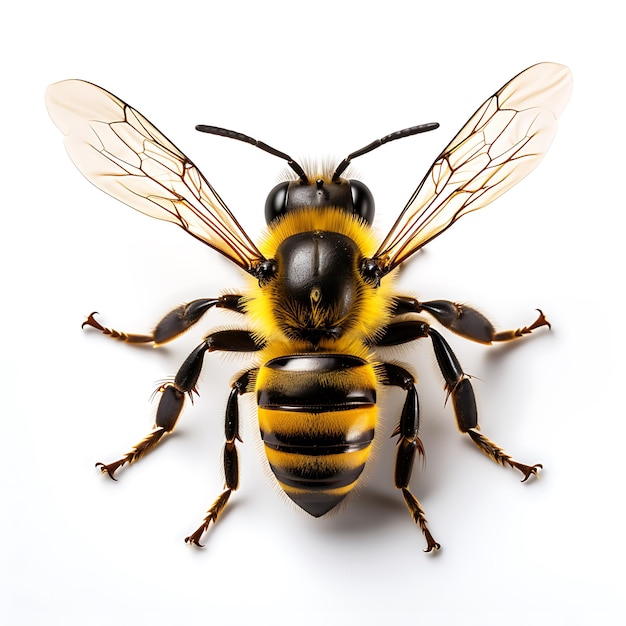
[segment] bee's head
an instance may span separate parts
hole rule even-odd
[[[265,205],[265,216],[267,224],[294,210],[306,208],[339,208],[362,219],[369,224],[373,222],[375,211],[375,205],[373,195],[365,184],[357,180],[347,180],[339,177],[336,181],[328,177],[319,177],[313,182],[299,180],[281,182],[272,189],[267,198]]]

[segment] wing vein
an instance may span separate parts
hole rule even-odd
[[[146,215],[174,223],[193,236],[216,250],[251,274],[264,258],[254,244],[207,180],[191,161],[153,125],[137,111],[104,89],[85,81],[69,80],[51,85],[46,94],[46,102],[52,119],[64,134],[66,147],[74,163],[87,179],[105,192]]]
[[[540,63],[520,73],[484,102],[437,158],[374,255],[374,259],[385,273],[392,270],[466,214],[484,207],[525,177],[539,162],[549,147],[556,129],[556,121],[568,101],[571,90],[571,74],[565,66],[553,63]]]

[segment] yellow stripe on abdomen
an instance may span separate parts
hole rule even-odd
[[[297,504],[313,516],[319,517],[337,505],[354,486],[362,472],[371,450],[377,418],[375,380],[372,366],[362,359],[348,355],[315,353],[285,356],[271,361],[262,367],[257,383],[257,397],[260,430],[269,464],[285,493]]]

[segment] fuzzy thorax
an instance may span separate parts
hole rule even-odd
[[[367,351],[364,346],[373,340],[391,318],[390,304],[393,300],[392,281],[389,277],[378,287],[365,281],[359,271],[360,259],[371,257],[378,247],[369,224],[340,209],[305,209],[289,213],[271,225],[258,246],[266,259],[279,258],[289,239],[311,233],[312,239],[318,234],[321,239],[325,233],[340,235],[334,239],[347,241],[352,251],[348,260],[352,267],[336,267],[336,273],[341,275],[350,293],[347,301],[349,306],[342,306],[341,296],[325,300],[323,294],[330,289],[330,285],[313,285],[304,297],[294,298],[288,287],[279,262],[277,278],[262,286],[252,279],[245,303],[245,308],[257,336],[279,353],[293,353],[295,349],[303,351],[326,350],[360,355]],[[336,335],[321,336],[315,346],[309,346],[296,332],[299,327],[314,328],[334,327],[341,329]],[[333,283],[332,272],[326,279]]]

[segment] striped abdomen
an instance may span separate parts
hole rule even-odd
[[[376,421],[376,381],[373,366],[361,358],[344,354],[320,354],[314,353],[285,356],[273,359],[261,367],[257,380],[257,398],[260,430],[269,464],[281,487],[294,502],[316,518],[323,515],[339,503],[354,486],[362,471],[370,452]]]

